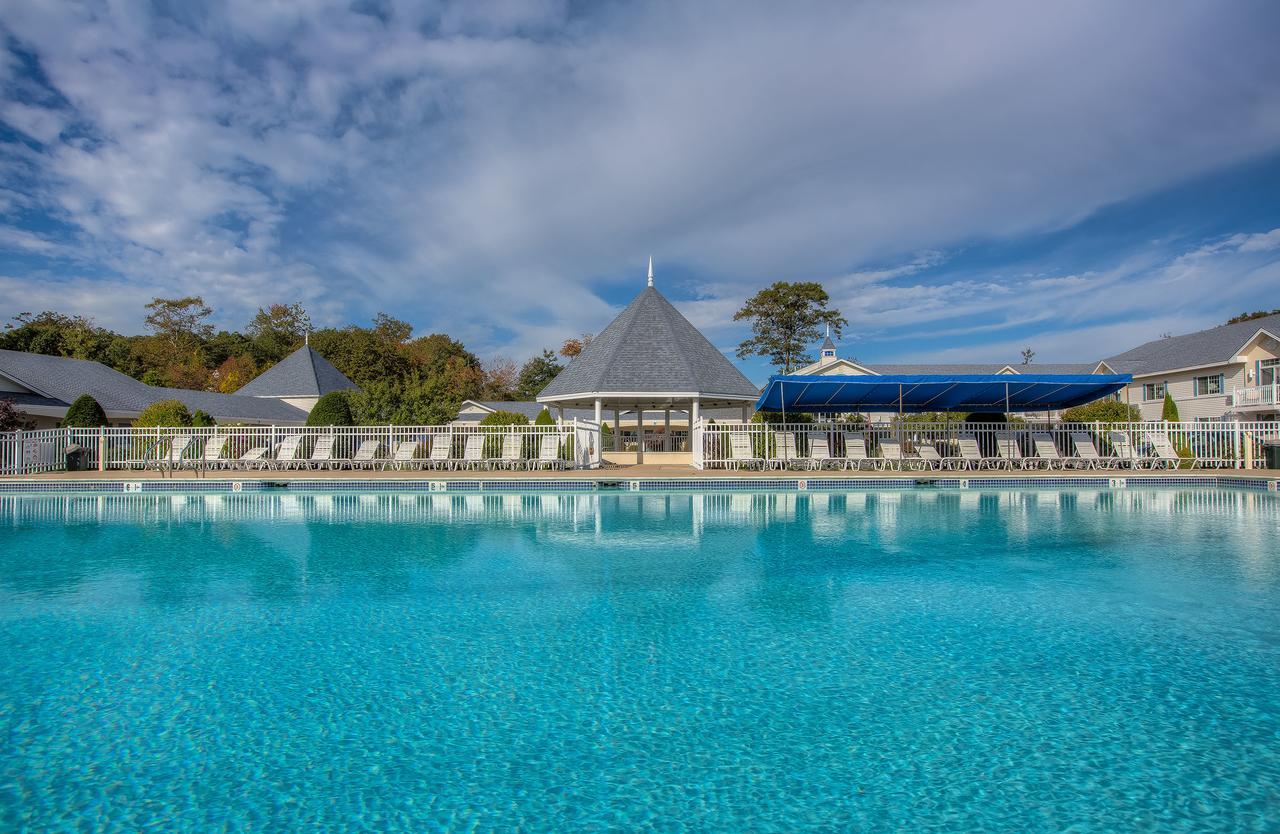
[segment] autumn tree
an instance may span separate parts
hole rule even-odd
[[[571,359],[579,354],[590,344],[594,337],[593,333],[585,333],[580,337],[566,339],[559,351],[561,356]]]
[[[211,381],[213,389],[222,393],[233,393],[241,388],[253,379],[257,374],[257,365],[252,356],[245,354],[237,356],[228,356],[211,375]]]
[[[806,348],[822,336],[822,326],[830,326],[837,338],[848,321],[836,310],[827,308],[830,298],[820,283],[812,282],[775,282],[773,285],[754,294],[734,316],[735,321],[750,320],[753,335],[738,346],[737,357],[763,356],[784,373],[789,373],[796,368],[813,360]]]
[[[519,368],[514,361],[507,357],[495,357],[484,367],[484,381],[482,395],[485,399],[503,401],[515,399],[515,395],[519,376]]]
[[[295,351],[302,345],[305,335],[311,329],[311,321],[302,303],[272,304],[266,309],[260,308],[246,328],[246,332],[252,341],[254,357],[259,363],[273,363],[279,361]]]
[[[202,343],[213,335],[213,327],[206,321],[213,312],[198,295],[174,299],[156,298],[146,305],[147,314],[144,322],[154,335],[139,345],[140,351],[153,373],[153,378],[168,386],[203,388],[208,375],[200,355]]]

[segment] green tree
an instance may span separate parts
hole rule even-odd
[[[213,427],[217,425],[215,420],[205,410],[197,409],[191,416],[191,427]]]
[[[521,368],[518,376],[515,394],[518,400],[533,400],[541,390],[547,386],[563,369],[556,356],[552,351],[544,349],[540,355],[530,358]]]
[[[22,313],[14,317],[13,321],[5,326],[4,332],[0,334],[0,349],[4,349],[105,362],[111,344],[119,335],[95,325],[91,319],[80,316],[68,316],[52,311],[44,311],[38,314]]]
[[[1162,420],[1168,422],[1179,422],[1180,420],[1177,404],[1170,394],[1166,391],[1162,409]]]
[[[310,318],[301,303],[285,304],[270,304],[266,309],[260,308],[246,328],[246,333],[251,340],[253,356],[258,363],[275,363],[292,353],[302,345],[305,335],[311,328]]]
[[[838,338],[848,321],[836,310],[827,308],[830,296],[818,282],[776,282],[771,286],[758,292],[733,316],[735,321],[750,320],[753,335],[738,346],[737,357],[764,356],[785,374],[813,360],[806,347],[822,337],[822,326],[830,326]]]
[[[353,418],[347,394],[342,391],[332,391],[320,397],[308,415],[306,422],[306,426],[348,426],[353,425]]]
[[[354,421],[358,425],[380,425],[390,423],[400,425],[442,425],[456,418],[462,400],[443,378],[425,376],[415,372],[403,379],[384,379],[374,380],[348,396]]]
[[[1103,399],[1080,406],[1070,408],[1063,412],[1063,421],[1080,423],[1099,422],[1105,423],[1128,422],[1136,422],[1141,420],[1140,412],[1137,408],[1115,400]]]
[[[146,305],[147,315],[144,322],[154,335],[136,344],[144,363],[164,384],[172,387],[204,389],[208,381],[208,374],[200,353],[203,343],[212,336],[213,330],[206,320],[213,312],[198,295],[174,299],[156,298]]]
[[[133,426],[138,427],[169,427],[190,426],[192,422],[191,414],[185,404],[177,400],[170,399],[157,401],[146,407],[134,421]]]
[[[383,312],[379,312],[373,318],[373,333],[389,347],[400,347],[408,342],[412,334],[412,325],[404,321],[395,318]]]
[[[71,403],[62,422],[62,427],[75,428],[91,428],[109,425],[106,416],[100,404],[90,395],[84,394]]]
[[[401,349],[388,343],[371,329],[353,326],[340,329],[324,329],[313,332],[310,337],[310,346],[322,355],[357,385],[363,387],[374,382],[402,379],[410,374],[412,365]]]
[[[1249,321],[1280,314],[1280,308],[1267,311],[1261,311],[1248,312],[1232,317],[1225,324],[1232,324]]]
[[[495,426],[528,425],[530,420],[523,414],[502,410],[497,410],[487,415],[480,421],[479,425],[484,426]]]
[[[544,408],[544,409],[540,411],[534,421],[534,425],[541,426],[552,426],[556,425],[556,420],[551,414],[549,410]]]

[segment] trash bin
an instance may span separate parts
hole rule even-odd
[[[67,447],[66,454],[66,471],[84,471],[88,469],[88,449],[77,445],[72,444]]]
[[[1280,470],[1280,439],[1268,439],[1263,444],[1263,457],[1266,469]]]

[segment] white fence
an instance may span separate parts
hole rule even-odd
[[[711,423],[701,420],[695,423],[692,441],[692,463],[697,469],[736,468],[738,464],[731,449],[731,435],[748,435],[750,456],[791,468],[806,468],[810,463],[812,438],[826,439],[829,454],[844,463],[846,432],[861,432],[869,455],[874,458],[882,454],[881,442],[896,441],[905,457],[916,458],[919,446],[929,444],[958,468],[965,468],[958,450],[960,438],[974,437],[984,458],[1000,459],[996,432],[1012,440],[1018,455],[1033,460],[1038,457],[1032,433],[1049,433],[1059,454],[1066,459],[1076,455],[1073,433],[1089,434],[1103,465],[1129,464],[1122,449],[1116,449],[1112,432],[1123,434],[1142,462],[1158,454],[1153,444],[1163,436],[1181,460],[1180,468],[1264,468],[1263,444],[1268,440],[1280,439],[1280,421],[1260,422],[1012,423],[1005,424],[927,423],[903,420],[885,424],[849,423]],[[794,452],[785,443],[793,437]]]
[[[590,421],[575,420],[549,426],[416,426],[290,427],[260,426],[189,428],[70,428],[0,433],[0,475],[19,475],[66,470],[69,456],[78,457],[83,468],[100,471],[149,468],[169,472],[183,471],[200,472],[232,468],[287,469],[314,467],[332,469],[350,468],[443,469],[478,468],[594,468],[600,465],[600,426]],[[554,436],[554,444],[543,439]]]

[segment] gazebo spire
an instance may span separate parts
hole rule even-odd
[[[653,271],[653,260],[651,255],[649,258],[648,271],[647,282],[647,286],[652,287],[653,285],[653,280],[654,276]]]

